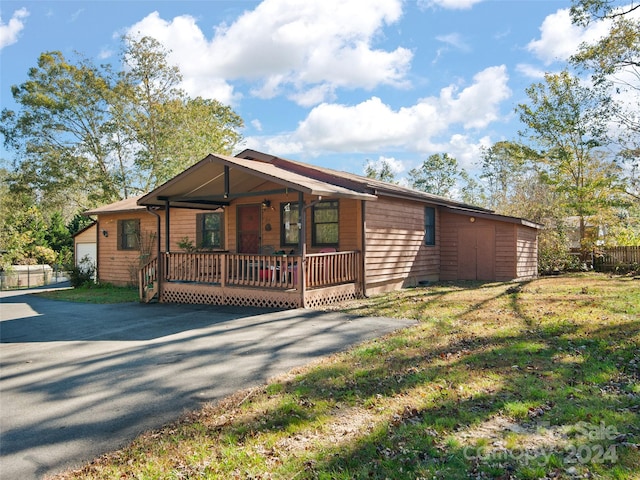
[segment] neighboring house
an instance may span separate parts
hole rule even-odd
[[[572,252],[579,252],[583,250],[583,247],[580,236],[580,218],[577,216],[570,216],[563,219],[563,226],[565,230],[569,247]],[[594,219],[589,217],[585,219],[585,236],[586,244],[598,245],[602,245],[605,235],[606,228],[594,223]]]
[[[143,301],[154,297],[164,302],[223,304],[286,307],[315,306],[439,280],[508,280],[532,278],[537,275],[537,233],[540,225],[519,218],[497,215],[488,210],[362,176],[309,165],[246,149],[236,156],[211,155],[144,196],[111,204],[84,213],[98,218],[98,279],[115,284],[138,283]]]

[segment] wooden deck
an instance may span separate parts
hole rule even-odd
[[[160,302],[175,303],[205,304],[292,308],[319,306],[361,296],[360,252],[356,251],[310,254],[304,257],[297,255],[265,255],[218,253],[162,253],[159,262],[156,258],[141,268],[139,276],[140,301],[149,302],[156,297]]]

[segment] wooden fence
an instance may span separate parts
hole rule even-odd
[[[631,268],[640,265],[640,246],[621,246],[619,247],[611,247],[605,248],[599,251],[595,252],[595,268],[606,270],[618,268]]]

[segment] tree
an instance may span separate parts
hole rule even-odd
[[[480,177],[485,183],[487,194],[487,203],[490,208],[504,214],[512,203],[513,197],[520,189],[522,182],[529,167],[529,159],[536,157],[536,153],[522,144],[506,141],[501,141],[482,151],[481,173]]]
[[[110,87],[102,72],[82,59],[77,65],[70,64],[60,52],[48,52],[40,55],[37,66],[29,70],[27,81],[21,85],[12,87],[12,95],[22,110],[19,114],[5,109],[2,113],[2,131],[7,145],[16,148],[20,171],[13,176],[14,180],[40,193],[44,199],[82,199],[90,194],[97,200],[113,200],[117,197],[113,182],[113,170],[105,140],[104,128],[109,116],[109,105]]]
[[[70,251],[73,249],[73,239],[60,211],[55,211],[48,222],[48,228],[45,237],[48,246],[52,248],[55,252]]]
[[[619,155],[628,172],[627,181],[629,185],[627,191],[638,202],[640,194],[637,184],[638,152],[640,152],[640,113],[637,106],[640,101],[640,17],[638,13],[640,6],[637,2],[606,0],[573,0],[571,10],[572,20],[575,24],[586,26],[598,22],[606,23],[608,33],[595,42],[582,44],[579,52],[570,59],[573,65],[591,72],[595,84],[612,84],[611,94],[616,103],[615,118],[619,128],[611,129],[610,135],[612,143],[619,145]]]
[[[160,177],[163,182],[171,178],[211,153],[231,154],[235,146],[239,144],[242,139],[239,129],[243,126],[243,121],[231,108],[214,99],[194,98],[184,98],[167,106],[175,109],[176,123],[176,129],[171,132],[167,141],[169,156],[163,163]]]
[[[579,231],[581,242],[586,242],[586,220],[599,210],[611,208],[619,191],[619,175],[614,162],[603,157],[598,150],[605,138],[606,123],[608,116],[608,101],[596,91],[582,86],[578,80],[566,72],[545,75],[545,82],[532,85],[526,91],[530,101],[515,108],[526,129],[521,133],[540,149],[535,166],[540,176],[558,196],[567,214],[577,216],[579,220]]]
[[[640,50],[640,16],[634,15],[635,10],[640,9],[640,4],[625,1],[605,0],[573,0],[570,12],[574,24],[585,26],[600,21],[607,21],[609,25],[609,33],[594,43],[581,45],[580,51],[570,59],[574,64],[582,66],[593,71],[596,78],[602,80],[607,76],[631,68],[635,73],[635,77],[638,78],[640,65],[640,58],[637,54]],[[636,84],[633,88],[638,89],[640,85]]]
[[[461,179],[460,194],[459,196],[461,201],[467,204],[476,206],[485,207],[487,206],[487,200],[484,188],[481,183],[471,176],[464,170],[460,170],[460,175]]]
[[[65,219],[80,209],[128,197],[156,187],[209,153],[229,153],[241,140],[242,119],[229,108],[214,100],[189,97],[177,87],[181,78],[178,68],[167,63],[167,53],[155,39],[146,37],[139,40],[128,39],[122,55],[126,67],[116,74],[109,65],[96,67],[83,58],[72,64],[59,52],[43,53],[38,60],[38,66],[30,69],[28,82],[12,88],[13,95],[20,108],[18,112],[3,110],[0,129],[6,145],[15,149],[17,159],[11,181],[37,193],[39,200],[51,203],[50,210],[56,210],[71,202],[76,204],[71,212],[65,212]]]
[[[392,170],[391,165],[389,161],[385,159],[381,159],[375,163],[368,160],[365,165],[365,175],[370,178],[391,183],[395,183],[395,176]]]
[[[118,149],[120,155],[133,161],[138,183],[132,186],[135,190],[145,192],[168,180],[210,153],[230,154],[232,150],[242,139],[239,129],[243,126],[243,120],[230,108],[217,101],[200,98],[189,98],[178,86],[182,78],[178,68],[169,64],[167,58],[169,53],[156,39],[144,37],[140,39],[126,38],[127,46],[122,56],[125,68],[116,89],[121,100],[114,122],[123,133],[119,137]]]
[[[443,196],[450,196],[459,179],[461,178],[457,160],[446,153],[430,155],[420,166],[409,171],[413,188],[436,195]]]

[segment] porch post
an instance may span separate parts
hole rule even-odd
[[[162,297],[162,289],[164,278],[164,258],[161,252],[161,219],[159,214],[151,208],[152,207],[147,206],[147,211],[156,217],[156,232],[157,236],[156,241],[156,251],[157,271],[158,293],[158,300],[161,301]],[[142,299],[142,282],[140,282],[141,294]]]
[[[361,225],[362,231],[361,236],[361,249],[362,253],[360,257],[360,263],[359,267],[360,271],[360,277],[359,281],[361,282],[362,292],[363,297],[367,298],[366,271],[366,205],[366,200],[361,200]]]
[[[169,199],[165,200],[165,252],[167,255],[170,251],[170,240],[169,236],[170,228],[170,214],[169,212],[170,208],[169,203]]]
[[[304,196],[303,192],[298,192],[298,216],[300,228],[299,233],[299,249],[301,253],[301,265],[298,277],[298,285],[300,290],[302,302],[302,306],[306,307],[305,295],[306,291],[306,271],[307,267],[306,262],[307,262],[306,255],[306,211],[303,204],[304,200]]]

